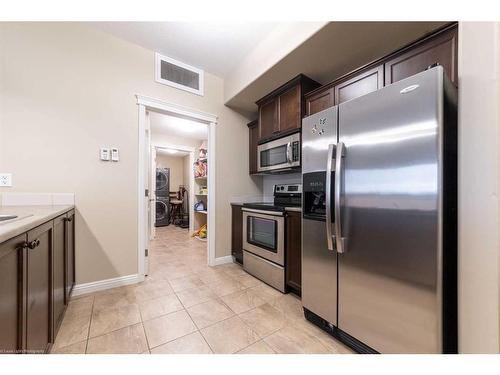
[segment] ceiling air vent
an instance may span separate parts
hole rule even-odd
[[[204,74],[203,70],[194,67],[165,56],[156,53],[155,58],[155,78],[156,82],[167,85],[203,96],[203,78]]]

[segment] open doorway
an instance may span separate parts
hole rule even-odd
[[[143,203],[139,208],[139,256],[138,263],[139,273],[145,276],[149,274],[150,267],[155,267],[149,260],[154,258],[154,250],[158,245],[169,243],[184,248],[178,255],[187,259],[178,259],[177,262],[187,262],[191,256],[199,260],[203,257],[205,264],[215,265],[215,231],[212,225],[215,221],[213,209],[215,201],[214,189],[215,161],[210,145],[215,144],[215,116],[182,107],[170,105],[148,98],[138,96],[139,112],[139,130],[142,134],[139,147],[139,194]]]

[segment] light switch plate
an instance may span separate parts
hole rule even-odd
[[[119,160],[119,152],[118,148],[111,148],[111,160],[114,162],[118,162]]]
[[[110,159],[110,149],[108,148],[100,148],[100,160],[103,161],[109,161]]]
[[[11,187],[12,185],[12,174],[10,173],[0,173],[0,187]]]

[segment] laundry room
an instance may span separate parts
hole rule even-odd
[[[207,224],[208,202],[207,173],[208,143],[208,125],[198,122],[158,112],[149,111],[147,115],[150,131],[150,158],[148,158],[149,170],[149,186],[151,187],[149,195],[149,221],[151,248],[151,259],[155,258],[156,244],[174,244],[185,245],[191,243],[195,253],[206,260],[207,238],[208,231]],[[151,268],[156,265],[150,263]]]

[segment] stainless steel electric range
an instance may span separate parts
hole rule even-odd
[[[248,203],[243,204],[243,261],[244,269],[249,273],[284,293],[285,289],[285,258],[284,254],[285,244],[285,215],[287,208],[301,207],[302,189],[302,184],[274,185],[274,202]]]

